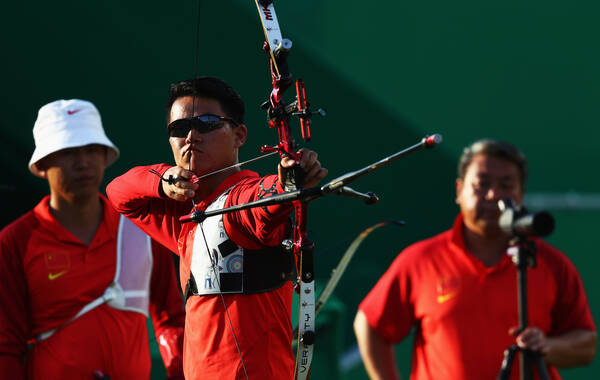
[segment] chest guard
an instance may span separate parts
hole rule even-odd
[[[134,224],[128,219],[121,215],[120,220],[117,247],[117,266],[114,280],[107,290],[115,294],[106,302],[114,308],[139,312],[149,318],[149,292],[152,269],[152,258],[151,239]]]
[[[59,329],[104,303],[118,309],[138,312],[148,317],[150,279],[152,270],[152,256],[151,239],[128,219],[121,215],[119,221],[116,252],[116,268],[114,280],[105,290],[103,295],[85,305],[76,315],[62,325],[38,335],[37,342],[46,339],[52,335]]]
[[[293,267],[292,255],[279,246],[266,248],[258,250],[251,250],[240,247],[230,239],[226,232],[223,221],[223,214],[208,218],[195,228],[190,273],[190,277],[186,286],[186,299],[192,295],[233,294],[250,294],[264,292],[276,289],[292,278],[293,272]],[[221,195],[208,207],[206,211],[223,208],[230,190],[228,190]]]

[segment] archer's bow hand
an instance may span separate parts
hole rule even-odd
[[[195,176],[193,172],[176,166],[173,166],[165,171],[161,177],[160,191],[162,195],[177,201],[186,201],[194,197],[199,185],[197,183],[193,183],[192,180]]]
[[[316,152],[303,148],[298,151],[300,158],[299,165],[303,172],[303,183],[298,186],[307,188],[316,186],[318,182],[327,176],[328,170],[322,167],[320,163],[317,159],[318,155]],[[296,160],[288,156],[283,156],[279,164],[278,169],[279,180],[286,188],[290,187],[287,183],[290,177],[288,173],[292,170],[296,164]]]

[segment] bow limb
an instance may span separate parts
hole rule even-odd
[[[301,380],[308,379],[310,372],[312,361],[315,337],[315,290],[313,257],[314,244],[309,241],[306,237],[306,212],[307,202],[294,202],[295,211],[294,250],[298,257],[299,289],[299,319],[298,334],[300,341],[297,348],[297,353],[294,378]]]
[[[380,222],[367,228],[358,234],[348,247],[342,256],[336,267],[332,270],[332,274],[318,298],[315,305],[315,320],[323,306],[329,299],[339,282],[342,276],[359,247],[369,234],[379,228],[389,224],[400,226],[404,225],[405,221],[389,220],[388,221]],[[298,335],[294,334],[293,346],[297,343]]]
[[[317,300],[315,307],[315,312],[317,316],[320,310],[330,297],[338,284],[341,277],[347,268],[355,253],[366,237],[374,231],[379,228],[389,224],[394,225],[401,226],[405,224],[405,221],[389,220],[388,221],[380,222],[367,228],[360,233],[358,235],[352,242],[342,256],[342,257],[337,265],[333,270],[331,276]]]

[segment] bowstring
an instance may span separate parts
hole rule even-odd
[[[244,372],[246,379],[249,380],[249,378],[243,357],[241,351],[237,337],[235,332],[233,326],[226,302],[225,301],[223,293],[219,292],[220,298],[225,310],[227,319],[233,336],[234,340],[241,362],[242,368]],[[211,265],[219,291],[221,291],[220,281],[220,277],[217,271],[217,264],[215,261],[215,257],[211,254],[203,228],[203,222],[198,224],[200,224],[203,240],[205,244],[206,250],[211,262]]]
[[[223,168],[195,178],[194,180],[197,181],[204,178],[223,172],[230,169],[242,166],[249,163],[254,162],[272,155],[279,154],[277,153],[279,152],[275,151],[259,156],[255,157],[246,161],[239,163],[226,167]]]
[[[211,254],[203,228],[203,223],[199,223],[200,228],[206,248],[206,254],[208,254],[219,291],[218,293],[224,308],[229,326],[233,336],[236,347],[246,379],[249,380],[248,374],[236,334],[230,316],[228,308],[223,295],[220,291],[221,291],[219,276],[217,270],[217,264]],[[200,36],[201,5],[200,0],[198,0],[197,5],[196,39],[195,44],[194,73],[194,82],[198,77],[198,71]],[[194,94],[192,101],[192,118],[195,114],[195,105],[197,94]],[[192,152],[190,155],[188,166],[188,170],[191,171]],[[196,210],[196,204],[194,199],[192,198],[193,209]],[[194,84],[194,92],[196,92],[196,88]]]
[[[195,43],[194,68],[193,83],[198,77],[199,50],[200,38],[200,31],[201,9],[201,4],[199,0],[197,2],[197,11],[196,30]],[[192,98],[192,110],[191,117],[195,116],[195,106],[197,95],[195,83],[194,84],[193,87],[194,95]],[[192,157],[192,150],[190,149],[188,165],[188,170],[192,171],[191,167]],[[194,198],[192,198],[193,209],[196,210],[196,204]]]

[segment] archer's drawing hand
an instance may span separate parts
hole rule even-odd
[[[192,183],[191,180],[194,176],[193,171],[186,170],[177,166],[173,166],[167,170],[163,174],[160,188],[165,196],[178,201],[186,201],[194,197],[199,185],[196,183]]]
[[[301,158],[299,164],[302,169],[305,173],[303,187],[307,188],[316,186],[318,182],[327,176],[329,170],[322,168],[320,163],[317,159],[318,155],[316,152],[303,148],[298,151],[301,153]],[[290,157],[283,157],[278,167],[279,183],[285,183],[286,171],[292,168],[296,163],[296,161]]]

